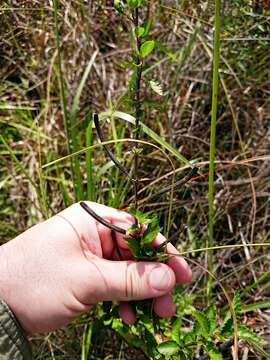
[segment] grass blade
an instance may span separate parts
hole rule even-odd
[[[38,187],[37,185],[30,176],[22,165],[20,161],[17,158],[13,151],[9,145],[5,140],[3,136],[0,133],[0,139],[4,146],[6,148],[12,159],[18,167],[20,170],[25,176],[29,181],[33,187],[34,187],[38,194]]]
[[[86,146],[87,150],[86,151],[86,163],[87,183],[87,199],[91,201],[94,201],[94,181],[93,170],[92,151],[91,147],[93,144],[92,128],[93,120],[91,115],[88,116],[89,120],[89,121],[86,132]]]
[[[181,153],[171,145],[165,141],[157,134],[151,129],[144,124],[144,123],[140,122],[140,127],[143,132],[167,150],[173,155],[182,163],[191,167],[193,167],[192,166],[191,162],[186,159]],[[134,125],[135,125],[135,117],[126,113],[118,111],[106,111],[108,112],[103,112],[99,114],[101,119],[102,118],[109,117],[114,116],[112,117],[117,117],[130,123]]]
[[[97,55],[99,51],[95,51],[91,57],[85,70],[79,85],[76,91],[72,104],[70,114],[71,136],[72,152],[76,152],[79,148],[77,136],[77,114],[79,106],[81,94],[86,83],[88,77]],[[76,157],[73,162],[74,170],[74,186],[76,198],[78,200],[83,200],[83,195],[82,180],[80,170],[80,162],[78,157]]]
[[[207,247],[213,247],[215,243],[213,234],[214,226],[214,188],[215,152],[216,130],[217,108],[218,93],[219,79],[219,69],[220,47],[220,22],[221,4],[221,0],[215,0],[214,41],[213,66],[212,94],[211,128],[210,143],[210,153],[209,178],[208,201],[208,240]],[[207,254],[207,258],[208,268],[210,272],[213,272],[213,251],[209,251]],[[211,301],[212,293],[212,285],[213,279],[210,277],[208,277],[207,292],[208,300]]]

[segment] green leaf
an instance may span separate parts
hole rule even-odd
[[[184,352],[182,351],[181,350],[179,354],[178,352],[177,359],[178,360],[186,360],[187,358]]]
[[[149,33],[151,29],[152,24],[152,20],[150,19],[149,19],[144,23],[143,27],[144,26],[145,31],[143,36],[145,37],[148,36]]]
[[[145,338],[147,346],[148,351],[150,355],[154,358],[156,358],[156,355],[158,355],[157,348],[157,343],[155,338],[153,334],[146,328],[145,329]]]
[[[239,292],[237,291],[235,294],[234,298],[233,299],[233,307],[235,311],[236,316],[238,321],[240,321],[241,309],[241,297]]]
[[[114,0],[114,6],[116,10],[120,13],[124,13],[124,5],[122,1],[120,0]]]
[[[210,328],[210,322],[205,314],[197,310],[194,310],[192,313],[193,317],[196,319],[199,326],[197,327],[198,331],[203,337],[207,338],[210,334],[211,333]]]
[[[132,153],[135,154],[140,155],[143,151],[143,149],[141,148],[132,148]]]
[[[149,83],[150,86],[153,91],[159,95],[162,96],[164,95],[163,92],[162,86],[155,80],[150,80]]]
[[[136,72],[133,72],[131,76],[130,75],[129,84],[129,90],[131,91],[135,91],[137,87],[137,76]]]
[[[196,338],[194,328],[192,330],[186,333],[184,333],[183,337],[183,341],[184,343],[188,343],[195,342],[196,340]]]
[[[145,224],[149,224],[152,220],[149,214],[150,213],[142,213],[139,209],[135,209],[135,211],[131,211],[132,215],[134,215],[140,225]]]
[[[270,356],[268,350],[267,352],[259,345],[251,340],[249,340],[249,342],[254,349],[255,351],[255,348],[259,355],[260,354],[262,359],[269,360],[270,360]]]
[[[137,36],[140,38],[144,36],[145,30],[145,28],[141,26],[139,26],[135,29],[137,30],[135,31]]]
[[[251,303],[247,305],[242,306],[241,312],[242,314],[247,312],[252,311],[259,309],[269,309],[270,307],[270,300],[266,300],[264,301],[260,301],[253,303]],[[270,275],[270,270],[269,273]]]
[[[184,156],[180,154],[178,150],[176,149],[171,145],[165,141],[164,142],[163,138],[158,135],[151,129],[141,122],[140,121],[140,125],[143,132],[154,140],[170,152],[180,161],[186,164],[186,165],[190,165],[191,164]]]
[[[183,163],[188,166],[192,167],[194,163],[194,161],[188,161],[178,150],[168,143],[160,136],[147,126],[143,123],[140,120],[140,127],[142,131],[156,142],[167,150],[173,155],[182,163]],[[99,114],[101,119],[103,119],[109,116],[116,117],[120,118],[121,119],[134,125],[136,121],[135,117],[127,113],[119,111],[115,111],[109,110],[110,111],[103,112]]]
[[[127,235],[136,233],[137,231],[138,233],[139,227],[137,224],[134,224],[130,226],[127,231]]]
[[[225,319],[222,325],[220,332],[221,336],[230,335],[232,335],[234,330],[234,326],[232,318],[229,318]]]
[[[140,50],[140,54],[142,58],[144,58],[148,56],[153,50],[155,46],[155,42],[153,40],[149,40],[145,42],[141,45]]]
[[[179,346],[175,341],[169,340],[167,341],[165,341],[159,344],[157,348],[160,353],[165,356],[171,356],[175,354],[179,351]]]
[[[215,347],[212,343],[210,343],[206,345],[206,350],[208,354],[209,355],[211,360],[222,360],[222,355]]]
[[[172,326],[171,338],[177,343],[180,344],[180,333],[182,321],[182,320],[183,319],[177,318],[174,322]]]
[[[209,321],[210,325],[210,331],[213,333],[217,326],[216,316],[217,312],[215,304],[211,304],[207,309],[206,311],[206,315]]]
[[[169,57],[170,57],[172,61],[177,61],[177,59],[176,55],[169,50],[162,42],[158,41],[156,45],[157,45],[160,51],[161,51]]]
[[[111,325],[113,320],[112,316],[107,315],[102,318],[103,322],[104,325],[107,326]]]
[[[151,28],[152,22],[151,20],[147,20],[145,23],[140,26],[139,26],[135,29],[136,35],[140,38],[145,38],[149,33]]]
[[[223,324],[221,328],[221,333],[222,335],[227,334],[232,334],[234,329],[233,322],[230,311],[228,311],[225,317]],[[241,299],[239,291],[238,293],[237,291],[233,299],[232,304],[233,309],[234,309],[237,320],[237,322],[240,322],[240,317],[242,309],[241,304]]]
[[[138,239],[129,237],[130,238],[124,238],[124,239],[128,246],[130,251],[131,251],[132,255],[136,258],[140,258],[141,256],[141,252],[140,243]]]
[[[112,322],[112,329],[116,330],[117,331],[122,331],[124,326],[122,320],[115,318],[114,318]]]
[[[154,217],[148,225],[142,236],[142,242],[141,240],[142,245],[147,247],[148,248],[152,248],[151,243],[152,245],[152,242],[156,237],[161,230],[160,226],[159,225],[159,221],[157,217]]]
[[[127,2],[129,7],[132,9],[133,9],[137,8],[141,6],[143,2],[143,0],[128,0]]]
[[[247,341],[250,341],[259,345],[267,345],[267,343],[263,338],[259,336],[254,332],[246,326],[241,324],[239,325],[238,326],[238,334],[240,339],[243,339]]]

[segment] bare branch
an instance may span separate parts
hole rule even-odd
[[[194,167],[191,171],[184,176],[184,177],[173,184],[174,187],[178,187],[182,186],[190,180],[191,180],[191,178],[197,174],[198,170],[198,168]],[[168,192],[172,189],[172,185],[168,185],[170,186],[165,187],[152,195],[147,199],[148,201],[159,196]]]
[[[99,215],[86,204],[86,203],[82,201],[79,203],[82,208],[96,220],[113,231],[119,232],[120,233],[126,235],[127,231],[124,229],[110,223],[103,218]]]
[[[104,150],[107,155],[113,162],[123,173],[129,177],[130,177],[128,172],[125,167],[124,167],[114,155],[112,151],[110,149],[108,145],[104,144],[103,145]],[[94,122],[97,132],[99,138],[101,142],[105,142],[106,140],[104,135],[101,129],[99,121],[99,117],[98,114],[95,113],[93,117],[94,117]]]

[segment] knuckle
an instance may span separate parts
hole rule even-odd
[[[141,285],[141,281],[136,268],[136,263],[132,263],[132,262],[128,264],[126,272],[126,293],[127,299],[136,299],[139,297]]]

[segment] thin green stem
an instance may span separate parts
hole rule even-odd
[[[137,53],[134,57],[135,62],[136,66],[136,87],[134,99],[135,101],[135,119],[136,117],[135,124],[135,139],[138,140],[139,138],[140,123],[141,109],[141,103],[140,92],[142,72],[142,60],[139,54],[140,50],[141,42],[138,36],[136,36],[136,47]],[[137,141],[134,146],[135,147],[134,160],[134,203],[135,209],[137,208],[138,202],[138,172],[139,166],[138,145]],[[134,25],[136,29],[139,24],[139,10],[140,9],[136,8],[133,16],[134,20]]]
[[[58,15],[58,0],[53,0],[53,5],[54,25],[54,29],[56,41],[57,55],[57,68],[59,81],[60,91],[60,96],[61,106],[63,117],[64,128],[66,137],[66,145],[68,156],[72,152],[71,150],[69,132],[69,126],[70,124],[68,115],[67,102],[65,91],[65,84],[62,69],[61,47],[60,40],[59,28]],[[73,163],[73,159],[71,156],[70,161],[71,174],[73,183],[75,183],[74,168]]]
[[[80,147],[80,138],[78,130],[78,111],[80,103],[80,99],[84,88],[98,52],[96,50],[92,55],[84,71],[83,75],[75,93],[72,103],[69,116],[70,116],[71,136],[71,146],[72,152],[77,151]],[[84,196],[83,191],[83,184],[82,177],[80,169],[80,159],[76,157],[73,161],[73,183],[76,199],[77,200],[82,200]]]
[[[213,69],[212,92],[212,101],[211,124],[210,149],[209,181],[208,200],[208,240],[207,247],[213,247],[215,243],[214,238],[214,189],[215,151],[216,131],[217,109],[218,96],[219,78],[219,69],[220,47],[220,20],[221,4],[221,0],[215,0],[215,9],[214,32],[214,39],[213,62]],[[208,270],[213,273],[213,252],[214,251],[210,250],[207,255]],[[209,301],[211,301],[212,293],[212,285],[213,281],[212,277],[208,277],[207,292],[207,296]]]
[[[86,151],[86,161],[87,181],[87,199],[91,201],[94,201],[94,186],[93,165],[93,153],[91,147],[92,143],[93,145],[92,126],[93,122],[92,115],[91,113],[90,116],[87,117],[89,121],[88,122],[88,126],[86,132],[86,147],[88,148]]]
[[[270,243],[254,243],[252,244],[239,244],[225,245],[209,247],[203,248],[193,249],[186,251],[180,252],[181,257],[182,256],[185,256],[189,254],[192,254],[202,252],[209,252],[214,250],[231,249],[241,248],[250,247],[270,247]],[[270,275],[270,270],[269,273]],[[269,272],[265,273],[266,274]]]

